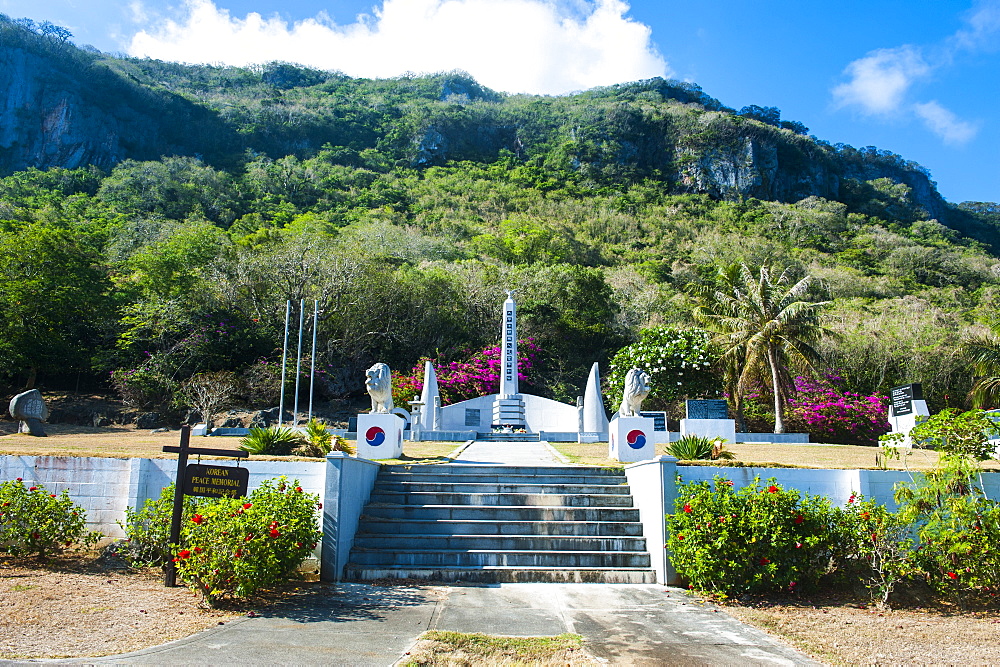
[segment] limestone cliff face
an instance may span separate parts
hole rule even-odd
[[[125,158],[153,159],[172,154],[205,154],[227,142],[232,133],[219,122],[211,112],[167,91],[155,91],[129,80],[103,64],[98,57],[81,51],[70,45],[50,45],[16,34],[22,40],[12,39],[10,31],[0,32],[0,173],[30,168],[66,167],[72,168],[92,164],[106,170]]]
[[[120,139],[124,132],[139,130],[110,115],[100,113],[93,105],[86,103],[79,83],[71,76],[54,68],[49,60],[22,49],[0,48],[0,161],[5,172],[32,166],[43,168],[54,166],[74,168],[91,163],[106,169],[125,156]]]

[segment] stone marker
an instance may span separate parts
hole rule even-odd
[[[9,406],[9,412],[13,418],[20,421],[18,432],[40,437],[47,437],[41,423],[49,417],[49,411],[40,392],[36,388],[14,396],[11,400]]]

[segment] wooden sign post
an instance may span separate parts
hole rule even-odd
[[[173,509],[171,520],[169,544],[179,544],[184,494],[211,497],[233,497],[245,495],[248,489],[249,473],[247,469],[195,464],[189,466],[187,462],[189,454],[241,458],[248,458],[248,452],[241,450],[228,450],[200,447],[196,448],[190,447],[190,426],[185,425],[181,428],[179,446],[163,446],[162,451],[168,453],[178,453],[178,458]],[[166,587],[176,587],[176,566],[171,559],[166,564],[164,582]]]

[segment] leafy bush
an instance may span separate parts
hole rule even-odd
[[[605,396],[611,410],[616,409],[623,392],[625,377],[631,368],[638,368],[648,373],[651,381],[651,392],[648,399],[649,405],[663,409],[667,402],[687,397],[717,396],[720,384],[712,369],[712,363],[718,359],[718,353],[711,344],[711,334],[701,329],[678,329],[667,327],[657,327],[640,331],[639,341],[618,351],[612,358]]]
[[[939,593],[951,597],[960,604],[971,598],[996,599],[1000,568],[1000,503],[986,498],[976,482],[979,469],[968,456],[945,453],[936,469],[926,472],[920,482],[897,484],[895,497],[902,520],[915,529],[918,545],[913,555],[914,564],[929,585]],[[971,444],[952,443],[954,448],[975,450]]]
[[[912,560],[915,546],[911,534],[911,524],[899,513],[890,511],[885,506],[857,494],[852,494],[846,507],[835,509],[835,526],[841,545],[836,559],[845,576],[857,577],[865,586],[874,603],[880,607],[888,607],[889,598],[896,586],[915,572]]]
[[[62,551],[77,543],[93,545],[101,535],[85,531],[86,516],[84,510],[73,503],[65,490],[58,494],[52,494],[40,485],[26,487],[21,478],[11,481],[0,483],[0,550],[14,556],[36,556],[39,560]]]
[[[675,513],[666,517],[670,533],[667,544],[675,569],[696,589],[727,596],[745,593],[761,593],[799,590],[815,585],[827,571],[836,546],[835,534],[831,527],[833,513],[828,499],[816,496],[801,496],[797,490],[783,490],[770,480],[768,486],[762,488],[758,477],[749,485],[735,492],[731,481],[717,476],[712,484],[704,481],[680,486]]]
[[[126,541],[118,546],[118,553],[134,566],[143,567],[164,565],[172,558],[169,538],[175,488],[172,483],[162,489],[159,498],[155,500],[148,499],[138,511],[128,506],[125,511],[127,521],[119,523],[126,536]],[[207,499],[184,495],[182,512],[185,516],[194,514]]]
[[[226,598],[249,596],[262,587],[275,583],[295,570],[312,552],[322,535],[317,528],[316,512],[320,505],[318,496],[303,492],[297,481],[289,481],[282,477],[275,480],[266,481],[246,499],[222,498],[199,505],[195,513],[185,513],[180,544],[172,550],[179,577],[213,605]]]
[[[248,435],[242,437],[239,448],[252,454],[285,455],[291,454],[295,449],[304,443],[304,439],[301,434],[291,429],[274,427],[266,428],[250,428]]]
[[[247,498],[184,498],[180,544],[169,544],[169,531],[173,505],[174,485],[165,486],[157,500],[147,500],[140,511],[127,510],[127,521],[124,527],[128,540],[118,551],[135,566],[165,565],[169,561],[176,562],[179,579],[201,594],[212,605],[225,598],[246,596],[290,573],[310,554],[322,535],[316,527],[316,511],[320,507],[318,496],[304,493],[297,482],[281,477],[275,480],[267,480]]]

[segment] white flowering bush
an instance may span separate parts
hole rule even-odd
[[[693,328],[684,330],[668,327],[656,327],[642,330],[639,335],[639,341],[619,350],[612,359],[605,395],[611,410],[616,409],[621,400],[626,375],[631,368],[639,368],[650,375],[651,392],[643,406],[644,409],[666,409],[668,403],[686,398],[713,397],[720,395],[721,381],[713,366],[720,355],[711,342],[711,334],[705,330]]]

